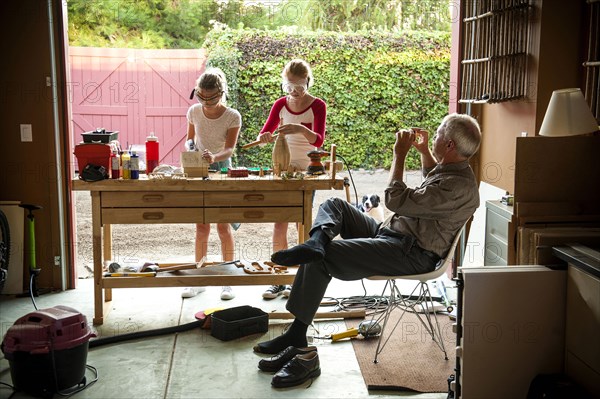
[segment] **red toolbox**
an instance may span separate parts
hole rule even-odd
[[[87,323],[86,317],[74,309],[66,306],[57,306],[53,308],[42,309],[19,318],[13,326],[9,328],[2,342],[1,349],[6,358],[9,362],[13,384],[17,390],[24,391],[31,394],[51,397],[52,393],[64,390],[85,381],[85,375],[87,356],[90,338],[96,336],[91,330]]]
[[[77,159],[78,166],[77,170],[81,173],[87,164],[92,164],[106,167],[107,172],[111,170],[110,163],[111,147],[109,144],[99,143],[82,143],[75,146],[74,153]]]

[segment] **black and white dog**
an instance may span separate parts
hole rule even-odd
[[[373,218],[380,223],[384,220],[384,214],[383,205],[380,198],[378,194],[369,194],[363,196],[361,203],[357,207],[360,211]]]

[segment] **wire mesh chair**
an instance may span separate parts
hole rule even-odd
[[[461,238],[464,227],[462,227],[457,234],[445,258],[439,261],[437,268],[434,271],[422,274],[395,276],[372,276],[367,278],[370,280],[387,280],[381,296],[384,296],[389,290],[389,299],[384,313],[379,315],[377,320],[380,324],[382,318],[383,322],[374,359],[374,363],[378,363],[378,356],[383,350],[392,335],[407,312],[415,313],[421,323],[433,340],[442,351],[446,360],[448,360],[447,354],[437,317],[437,312],[434,305],[428,281],[435,280],[444,274],[453,261],[456,248]],[[396,280],[408,280],[419,281],[409,296],[403,296],[397,286]],[[390,332],[384,337],[391,312],[397,308],[403,312]],[[375,312],[373,318],[380,312]]]

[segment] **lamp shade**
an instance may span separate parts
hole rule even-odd
[[[571,136],[584,134],[594,132],[598,130],[598,123],[590,110],[580,89],[578,88],[569,88],[567,89],[555,90],[552,94],[546,113],[539,132],[540,136]]]

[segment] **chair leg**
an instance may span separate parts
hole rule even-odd
[[[381,331],[379,335],[378,342],[374,359],[372,363],[378,363],[378,356],[382,349],[382,341],[386,326],[392,309],[393,309],[395,301],[395,280],[387,280],[385,284],[382,292],[381,297],[385,297],[386,291],[389,287],[390,294],[388,297],[388,302],[383,314],[378,316],[376,321],[381,325]],[[373,316],[373,320],[380,307],[378,306]],[[383,318],[383,324],[380,323]],[[384,347],[387,340],[383,344]]]
[[[448,359],[443,338],[437,317],[437,312],[434,307],[430,308],[430,303],[433,307],[433,300],[428,283],[421,283],[420,296],[420,302],[422,307],[424,303],[424,315],[427,321],[427,323],[423,320],[418,312],[416,314],[419,319],[434,341],[444,354],[445,360],[449,360]],[[432,319],[433,318],[435,322],[435,327]]]
[[[416,314],[420,322],[444,354],[445,360],[448,360],[447,354],[443,340],[435,308],[429,308],[433,301],[429,287],[427,283],[418,283],[408,297],[404,299],[397,286],[395,280],[388,280],[383,288],[382,296],[384,296],[389,288],[389,301],[384,313],[377,318],[377,323],[383,321],[374,359],[373,363],[378,363],[378,357],[408,310]],[[388,333],[387,329],[390,315],[395,308],[401,308],[402,313],[392,329]],[[415,308],[417,305],[421,305],[425,311],[424,316],[426,320],[423,319],[421,315]],[[387,333],[387,337],[383,336]],[[372,320],[376,317],[374,315]]]
[[[406,307],[410,307],[411,298],[412,298],[417,288],[417,286],[410,295],[408,300],[405,300],[397,286],[395,280],[391,279],[386,282],[382,296],[385,296],[385,291],[388,287],[390,292],[388,305],[383,316],[380,316],[377,320],[379,323],[383,317],[383,323],[379,337],[374,360],[373,363],[378,363],[378,355],[381,353],[403,318],[406,313]],[[402,308],[403,312],[393,327],[387,334],[387,338],[384,339],[384,335],[387,330],[386,328],[392,311],[396,308]]]

